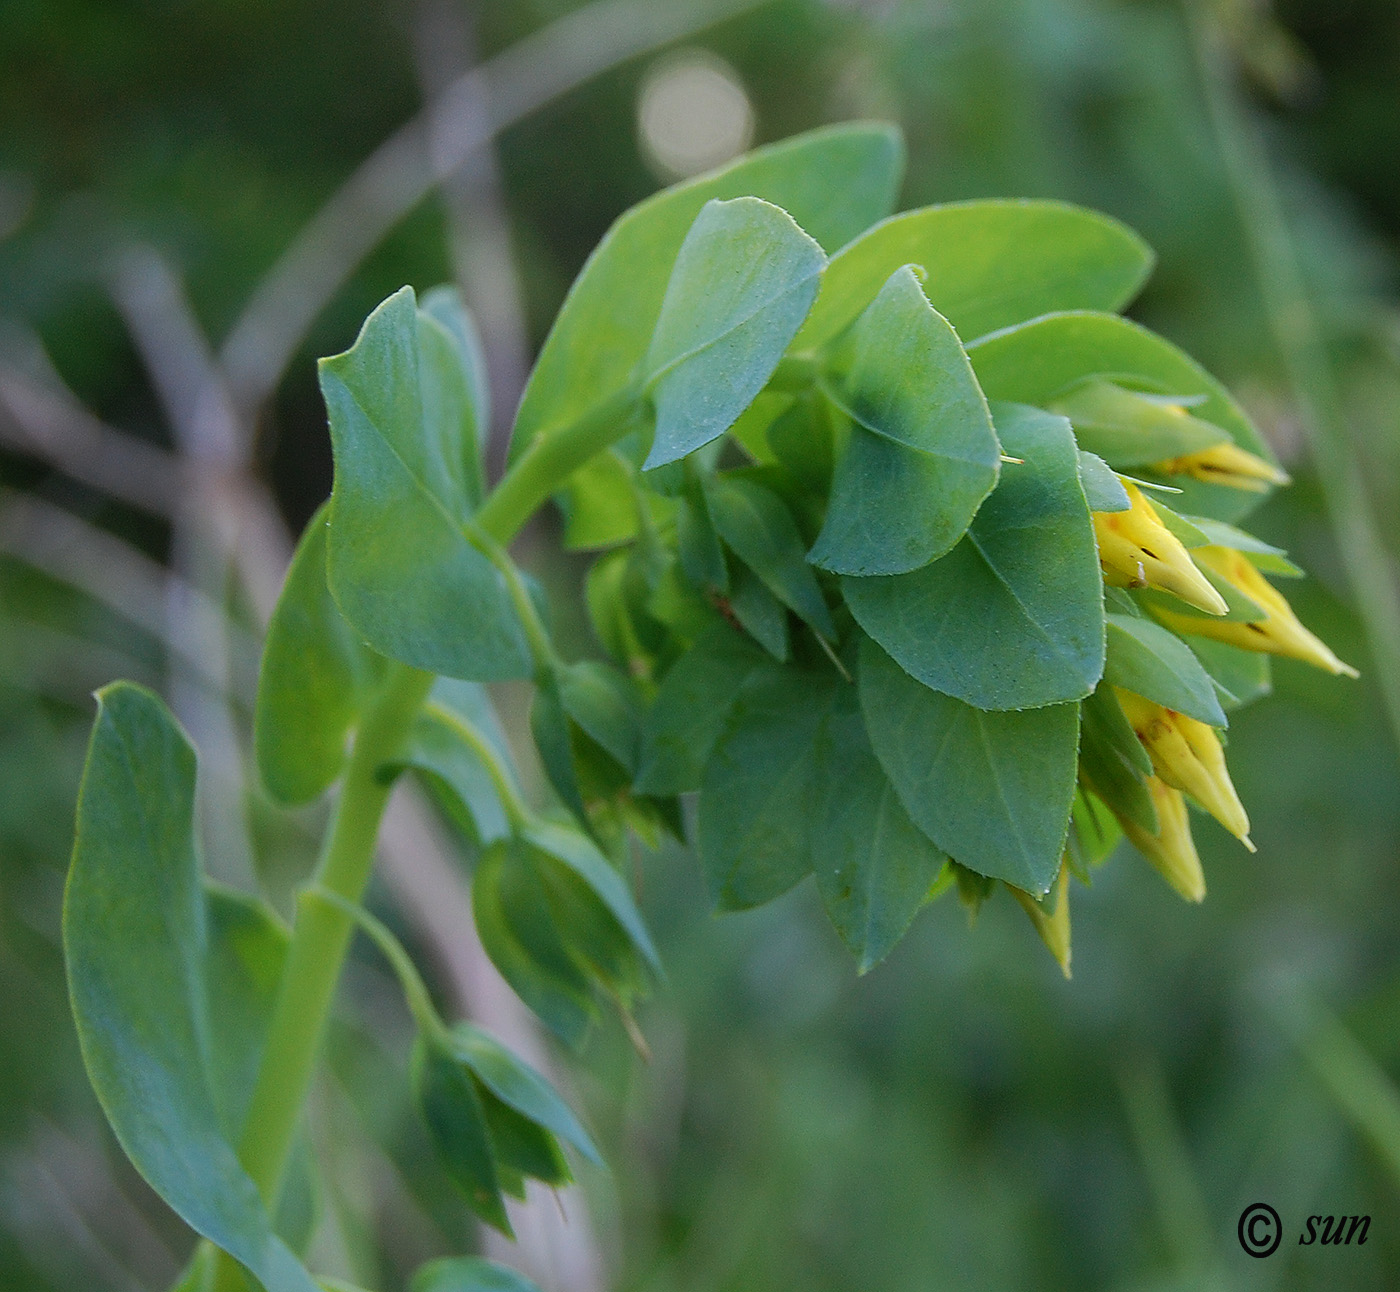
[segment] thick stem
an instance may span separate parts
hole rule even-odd
[[[302,902],[240,1146],[240,1158],[270,1209],[275,1207],[285,1166],[293,1142],[354,923],[347,911],[325,902]],[[357,904],[370,877],[379,823],[392,787],[379,768],[398,754],[434,679],[430,674],[398,665],[363,721],[349,761],[334,818],[313,884]],[[221,1256],[215,1287],[221,1292],[242,1288],[241,1276],[231,1258]]]
[[[308,893],[322,899],[301,901],[267,1040],[238,1152],[269,1209],[275,1208],[283,1175],[312,1078],[334,995],[355,925],[352,908],[359,904],[371,875],[379,826],[392,788],[380,769],[399,753],[434,681],[433,675],[397,664],[361,723],[346,770],[330,831]],[[474,517],[477,530],[503,548],[537,509],[577,468],[635,426],[638,404],[630,388],[599,405],[568,428],[535,440]],[[214,1292],[241,1292],[246,1285],[235,1261],[220,1252]],[[532,647],[552,657],[532,609],[517,577],[510,588],[532,628]],[[521,810],[512,788],[507,806]],[[344,901],[348,906],[324,899],[326,892]]]

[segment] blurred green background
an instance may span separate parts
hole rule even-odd
[[[1386,1288],[1400,1285],[1400,1059],[1400,767],[1357,606],[1379,589],[1349,586],[1202,89],[1184,10],[1156,0],[774,0],[607,67],[500,133],[493,158],[412,207],[327,299],[256,418],[255,468],[294,531],[328,491],[331,462],[312,358],[347,346],[368,308],[405,281],[424,288],[459,273],[485,320],[499,402],[513,407],[521,359],[539,344],[572,277],[613,216],[672,177],[740,146],[856,115],[898,120],[911,150],[902,206],[990,194],[1062,197],[1112,212],[1145,234],[1161,262],[1134,314],[1186,348],[1239,392],[1297,481],[1254,516],[1255,530],[1289,549],[1315,577],[1288,590],[1301,616],[1364,674],[1357,685],[1279,662],[1274,696],[1241,714],[1230,730],[1229,763],[1254,823],[1257,857],[1196,817],[1210,898],[1189,908],[1126,848],[1074,902],[1074,981],[1064,982],[1013,902],[999,897],[975,923],[951,896],[927,911],[886,963],[859,980],[807,885],[763,912],[713,919],[692,861],[679,851],[648,859],[644,895],[671,977],[639,1019],[655,1053],[641,1064],[618,1027],[600,1035],[570,1076],[614,1167],[584,1183],[614,1286],[634,1292],[866,1292],[1022,1288]],[[86,1085],[66,1007],[57,924],[91,689],[117,674],[177,687],[163,568],[190,573],[169,521],[98,486],[54,444],[68,434],[88,467],[102,456],[81,410],[148,446],[180,448],[130,250],[155,249],[215,347],[229,334],[259,280],[345,177],[450,77],[571,12],[568,0],[208,0],[10,0],[0,8],[0,1196],[0,1290],[157,1289],[173,1275],[190,1241],[123,1162]],[[1400,536],[1400,9],[1390,0],[1235,0],[1214,11],[1240,77],[1242,118],[1266,145],[1306,284],[1305,325],[1318,328],[1340,395],[1343,428],[1392,559]],[[335,1159],[317,1243],[361,1283],[393,1292],[418,1260],[472,1239],[404,1103],[405,1019],[376,961],[355,962],[312,1121]],[[277,894],[309,859],[315,816],[282,817],[248,788],[258,869]],[[548,521],[523,551],[550,588],[572,653],[594,652],[572,589],[584,565],[556,554]],[[205,589],[237,624],[222,677],[236,692],[255,650],[256,599],[225,580]],[[1283,1214],[1285,1243],[1268,1261],[1247,1258],[1234,1235],[1241,1209],[1259,1199]],[[1310,1213],[1371,1215],[1365,1247],[1295,1246]],[[246,750],[247,702],[234,699],[224,737]],[[579,13],[616,28],[629,11],[613,2]]]

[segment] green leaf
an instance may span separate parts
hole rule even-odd
[[[436,1041],[420,1036],[415,1045],[412,1063],[412,1078],[415,1097],[443,1167],[462,1193],[472,1210],[483,1220],[508,1236],[513,1236],[501,1194],[501,1187],[482,1102],[471,1073],[454,1054]]]
[[[409,1292],[541,1292],[536,1284],[510,1268],[479,1257],[448,1257],[428,1262],[416,1271],[409,1287]]]
[[[131,684],[119,683],[102,690],[79,798],[75,847],[64,901],[63,938],[73,1013],[88,1076],[120,1144],[152,1189],[192,1228],[242,1262],[269,1292],[314,1292],[315,1284],[285,1242],[276,1236],[253,1181],[244,1172],[225,1132],[211,1080],[212,1027],[204,979],[208,938],[204,894],[194,847],[195,754],[187,739],[158,698]]]
[[[1273,457],[1248,418],[1224,387],[1181,350],[1138,324],[1112,314],[1083,311],[1051,314],[982,338],[966,347],[979,381],[988,398],[1046,406],[1089,377],[1102,377],[1121,385],[1126,381],[1152,392],[1188,398],[1202,396],[1192,414],[1223,428],[1239,446],[1270,461]],[[1178,478],[1189,510],[1233,520],[1247,512],[1263,495]]]
[[[452,796],[458,810],[452,814],[480,847],[505,837],[510,829],[508,817],[490,773],[478,753],[462,735],[459,716],[438,701],[430,701],[418,715],[406,746],[394,767],[411,767],[430,776]]]
[[[1191,524],[1200,532],[1206,543],[1243,552],[1259,570],[1281,577],[1303,577],[1305,572],[1287,558],[1286,552],[1232,525],[1205,517],[1186,516],[1177,518]]]
[[[1069,834],[1069,848],[1067,853],[1074,876],[1087,885],[1091,883],[1092,869],[1107,860],[1123,837],[1121,826],[1100,799],[1095,795],[1085,793],[1082,789],[1076,794],[1072,811],[1072,827]]]
[[[1110,687],[1101,685],[1082,705],[1079,759],[1082,778],[1097,795],[1151,834],[1157,834],[1159,823],[1156,808],[1143,778],[1153,772],[1151,762]]]
[[[602,1158],[591,1138],[568,1106],[545,1078],[488,1034],[469,1024],[460,1023],[450,1031],[453,1051],[491,1093],[504,1104],[573,1146],[583,1157],[597,1165],[602,1165]]]
[[[828,396],[852,422],[849,441],[836,466],[826,520],[807,559],[819,566],[848,576],[895,575],[914,570],[943,555],[962,537],[977,510],[998,481],[1000,448],[987,406],[955,331],[930,306],[910,266],[895,270],[830,361],[835,378],[825,386]]]
[[[788,659],[790,642],[786,612],[783,606],[759,577],[746,567],[741,567],[731,581],[730,609],[741,627],[757,641],[771,657],[781,663]]]
[[[660,960],[631,894],[620,876],[588,838],[576,830],[550,822],[536,821],[522,832],[522,840],[576,875],[602,904],[657,974],[661,973]]]
[[[1136,295],[1155,262],[1150,248],[1130,229],[1107,216],[1058,202],[983,200],[928,207],[895,215],[876,225],[833,257],[817,302],[795,345],[800,350],[816,349],[839,334],[867,305],[871,283],[884,281],[899,266],[915,262],[925,270],[925,292],[935,308],[967,340],[1049,312],[1076,309],[1119,310]]]
[[[707,497],[713,522],[722,540],[762,581],[775,596],[817,632],[830,639],[835,637],[835,629],[817,581],[805,558],[805,545],[789,510],[776,494],[751,480],[718,477],[707,485]]]
[[[241,1133],[258,1071],[289,942],[289,932],[266,903],[220,885],[205,884],[207,946],[203,970],[210,1018],[218,1022],[210,1034],[209,1072],[211,1086],[228,1142],[235,1142]]]
[[[256,758],[263,783],[272,797],[287,806],[308,802],[323,793],[338,777],[345,762],[349,737],[367,700],[381,681],[384,660],[368,648],[345,620],[331,597],[326,580],[328,502],[318,509],[302,535],[268,627],[259,676],[254,725]]]
[[[529,719],[532,736],[544,770],[549,781],[565,806],[583,823],[588,819],[579,785],[568,716],[564,709],[559,678],[553,669],[538,678],[530,709]]]
[[[563,666],[560,671],[560,695],[563,709],[576,724],[630,774],[636,771],[640,738],[641,700],[636,684],[620,671],[599,661],[587,660]]]
[[[966,867],[1037,894],[1047,891],[1059,870],[1075,782],[1079,705],[1070,702],[1026,711],[985,712],[922,686],[868,639],[861,643],[859,691],[872,746],[912,820],[934,843]]]
[[[570,425],[590,409],[628,389],[649,348],[676,255],[706,201],[754,195],[783,209],[829,253],[853,238],[891,209],[902,169],[902,144],[894,127],[877,123],[849,123],[811,132],[756,151],[715,172],[661,192],[622,215],[592,253],[561,308],[530,377],[517,417],[511,448],[512,462],[536,436]]]
[[[652,469],[676,461],[724,433],[762,390],[814,301],[826,259],[820,247],[781,209],[753,196],[708,202],[701,210],[678,253],[644,364],[645,384],[657,411],[655,435],[643,469]]]
[[[1194,637],[1190,648],[1216,684],[1223,707],[1229,712],[1270,694],[1272,690],[1270,658],[1263,653],[1248,651],[1203,637]]]
[[[464,491],[473,511],[486,495],[483,451],[490,427],[490,390],[485,361],[476,327],[458,288],[444,284],[424,294],[419,313],[439,325],[440,331],[425,326],[420,328],[421,359],[420,370],[426,426],[444,437],[446,453],[461,452]]]
[[[678,558],[685,575],[696,587],[725,593],[729,590],[728,567],[702,489],[697,487],[680,500],[677,516],[677,548]]]
[[[706,766],[700,800],[698,827],[699,852],[713,899],[722,910],[739,910],[760,905],[786,892],[811,870],[811,841],[818,762],[818,740],[835,695],[835,675],[786,669],[774,677],[762,673],[746,684],[734,703],[727,725]]]
[[[998,433],[1008,453],[1024,461],[1006,466],[998,487],[980,509],[966,536],[948,555],[916,572],[896,576],[841,580],[844,596],[859,625],[914,677],[927,686],[986,710],[1031,708],[1081,698],[1093,689],[1104,667],[1102,589],[1095,538],[1080,478],[1077,451],[1066,419],[1025,407],[1000,405],[993,410]]]
[[[1121,481],[1103,459],[1091,452],[1080,450],[1079,455],[1080,478],[1091,512],[1112,512],[1129,510],[1131,502]]]
[[[518,845],[502,839],[485,850],[476,863],[472,889],[474,917],[483,946],[493,964],[525,1004],[565,1043],[576,1049],[580,1047],[599,1012],[586,979],[558,942],[557,933],[548,922],[548,906],[532,869],[523,864]],[[508,882],[522,875],[535,882],[521,894],[521,885]],[[537,919],[522,929],[519,916],[533,913]]]
[[[704,768],[734,702],[748,678],[768,662],[746,637],[718,619],[665,674],[644,722],[639,769],[633,788],[641,794],[665,796],[700,789]]]
[[[416,309],[412,290],[404,287],[371,313],[352,349],[320,362],[321,387],[328,409],[335,462],[328,557],[329,585],[342,612],[375,650],[425,670],[479,681],[527,676],[531,657],[503,577],[487,556],[483,540],[471,532],[472,493],[471,448],[462,442],[460,425],[446,420],[434,426],[427,419],[435,404],[424,394],[425,347],[448,345],[443,327]]]
[[[1229,432],[1184,411],[1183,406],[1165,403],[1161,396],[1146,396],[1106,380],[1095,378],[1084,382],[1053,401],[1050,409],[1070,418],[1080,447],[1098,454],[1120,471],[1145,466],[1191,454],[1230,440]]]
[[[1104,675],[1105,681],[1215,727],[1223,727],[1228,724],[1210,677],[1187,645],[1166,628],[1144,619],[1109,613],[1107,617],[1107,648]]]
[[[881,960],[903,936],[948,858],[911,821],[870,745],[855,687],[841,687],[831,718],[819,738],[813,809],[816,815],[811,837],[812,862],[817,885],[832,923],[864,973]]]

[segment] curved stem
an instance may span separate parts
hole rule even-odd
[[[344,913],[372,940],[388,962],[398,980],[410,1012],[421,1033],[435,1038],[444,1035],[447,1029],[433,1003],[427,987],[407,951],[390,929],[363,907],[332,891],[313,885],[303,890],[299,900],[299,911],[304,912],[308,904],[321,903]]]
[[[635,391],[630,386],[592,408],[566,428],[541,434],[531,441],[473,518],[478,528],[501,545],[508,545],[526,522],[573,471],[635,427],[641,404]]]

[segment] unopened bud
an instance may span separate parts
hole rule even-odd
[[[1069,906],[1069,867],[1063,861],[1055,884],[1053,912],[1048,913],[1030,894],[1008,883],[1007,887],[1026,912],[1040,937],[1057,961],[1066,979],[1071,978],[1071,936]]]
[[[1145,779],[1158,817],[1159,827],[1155,836],[1127,817],[1119,814],[1118,820],[1129,840],[1184,899],[1199,903],[1205,898],[1206,890],[1203,869],[1192,837],[1185,799],[1181,792],[1153,775]]]
[[[1151,465],[1153,470],[1166,475],[1183,474],[1200,481],[1255,492],[1265,492],[1272,485],[1287,485],[1291,478],[1278,467],[1232,443],[1221,443],[1202,450]]]
[[[1151,607],[1152,612],[1166,626],[1179,633],[1205,636],[1247,650],[1296,658],[1333,674],[1358,677],[1357,670],[1339,659],[1331,649],[1299,621],[1285,598],[1242,553],[1226,547],[1208,546],[1195,549],[1193,554],[1199,562],[1257,603],[1265,613],[1264,618],[1253,622],[1210,620],[1175,613],[1157,606]]]
[[[1130,501],[1129,510],[1118,512],[1093,512],[1092,517],[1105,581],[1115,587],[1148,587],[1169,592],[1210,615],[1226,615],[1229,606],[1196,566],[1183,544],[1163,524],[1149,501],[1131,480],[1122,480]]]
[[[1155,773],[1166,785],[1188,793],[1251,851],[1255,848],[1249,838],[1249,820],[1230,779],[1222,748],[1213,727],[1121,688],[1114,688],[1124,713],[1149,754]]]

